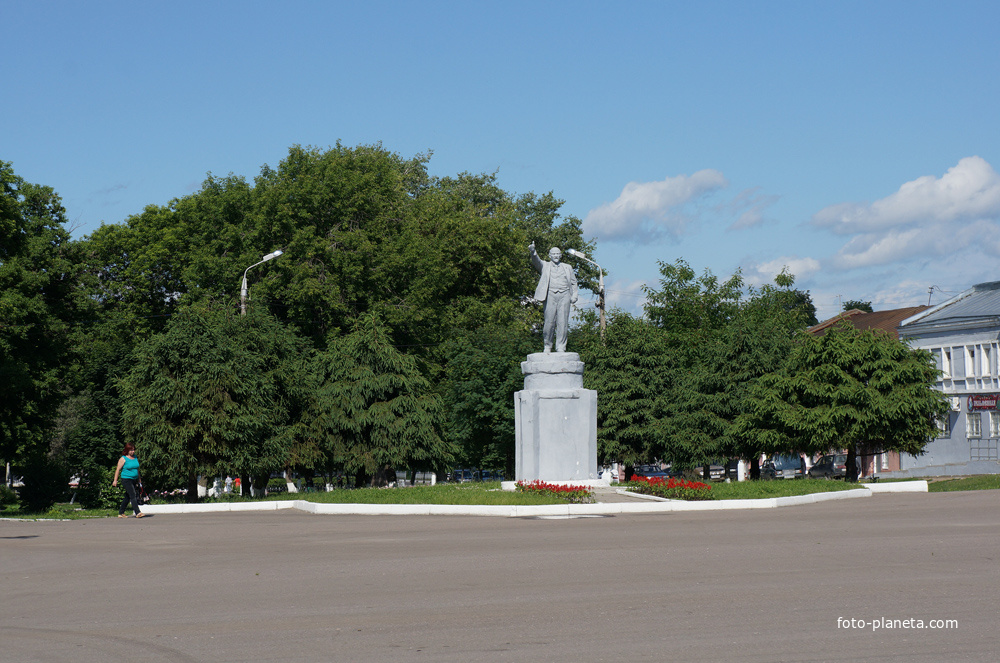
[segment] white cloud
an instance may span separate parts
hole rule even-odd
[[[897,263],[914,259],[937,258],[959,251],[974,249],[993,255],[1000,255],[1000,175],[981,157],[966,157],[941,177],[925,176],[903,184],[896,193],[870,204],[843,203],[826,208],[813,216],[812,224],[841,235],[853,235],[828,262],[831,268],[845,270]]]
[[[946,223],[1000,217],[1000,175],[982,158],[974,156],[964,158],[941,177],[924,176],[902,185],[896,193],[870,204],[843,203],[825,208],[813,216],[813,225],[828,228],[838,234],[851,234],[877,231],[904,226],[925,227],[929,224]]]
[[[776,276],[785,270],[794,276],[797,284],[810,278],[821,270],[821,262],[813,258],[785,256],[765,262],[748,265],[744,267],[744,278],[748,285],[757,286],[768,284],[773,284]]]
[[[681,175],[654,182],[631,182],[625,186],[618,198],[591,211],[584,220],[584,229],[587,234],[606,241],[637,239],[667,235],[676,238],[683,234],[691,218],[691,214],[682,208],[704,196],[728,186],[728,182],[719,170],[705,169],[690,175]]]
[[[616,307],[636,315],[641,315],[647,298],[643,288],[651,283],[639,280],[615,280],[606,283],[606,307],[608,311]]]
[[[892,228],[880,233],[868,233],[857,235],[849,240],[830,260],[830,266],[835,269],[842,270],[892,264],[913,259],[930,258],[938,259],[956,252],[965,252],[968,258],[972,252],[995,256],[1000,255],[1000,219],[979,219],[970,221],[956,220],[950,223],[939,222],[901,229]]]
[[[765,210],[773,205],[779,200],[780,196],[761,194],[759,186],[743,191],[728,203],[720,208],[739,216],[727,229],[731,231],[753,228],[763,224],[765,220],[764,214]]]

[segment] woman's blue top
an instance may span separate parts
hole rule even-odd
[[[127,456],[123,456],[125,462],[122,468],[121,475],[122,479],[134,479],[138,478],[139,462],[137,458],[131,458]]]

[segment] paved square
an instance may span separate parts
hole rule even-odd
[[[0,522],[0,661],[456,661],[988,661],[1000,659],[996,632],[1000,606],[1000,490],[962,493],[893,495],[759,511],[730,511],[561,519],[518,519],[453,516],[322,516],[295,511],[175,515],[65,522]],[[839,620],[957,620],[958,629],[838,627]]]

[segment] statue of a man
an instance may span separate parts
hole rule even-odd
[[[569,265],[561,262],[561,250],[557,247],[550,248],[548,261],[540,260],[533,242],[528,247],[533,266],[541,275],[533,298],[544,303],[544,324],[543,328],[544,352],[551,353],[554,343],[556,352],[565,352],[567,342],[570,308],[578,300],[578,286],[574,271]]]

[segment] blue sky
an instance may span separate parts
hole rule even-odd
[[[982,281],[1000,280],[1000,3],[982,2],[477,2],[73,2],[0,0],[0,50],[7,65],[0,93],[0,155],[25,180],[52,186],[62,195],[76,237],[198,190],[207,172],[253,178],[264,164],[276,166],[294,143],[319,147],[376,143],[407,158],[432,149],[431,175],[496,172],[501,187],[515,193],[552,191],[599,246],[593,257],[608,271],[609,302],[634,311],[641,305],[641,285],[658,283],[658,261],[682,260],[724,278],[739,268],[749,283],[767,282],[786,265],[796,276],[796,287],[810,290],[821,320],[836,314],[843,299],[871,300],[876,310],[927,303],[933,285],[933,304]]]

